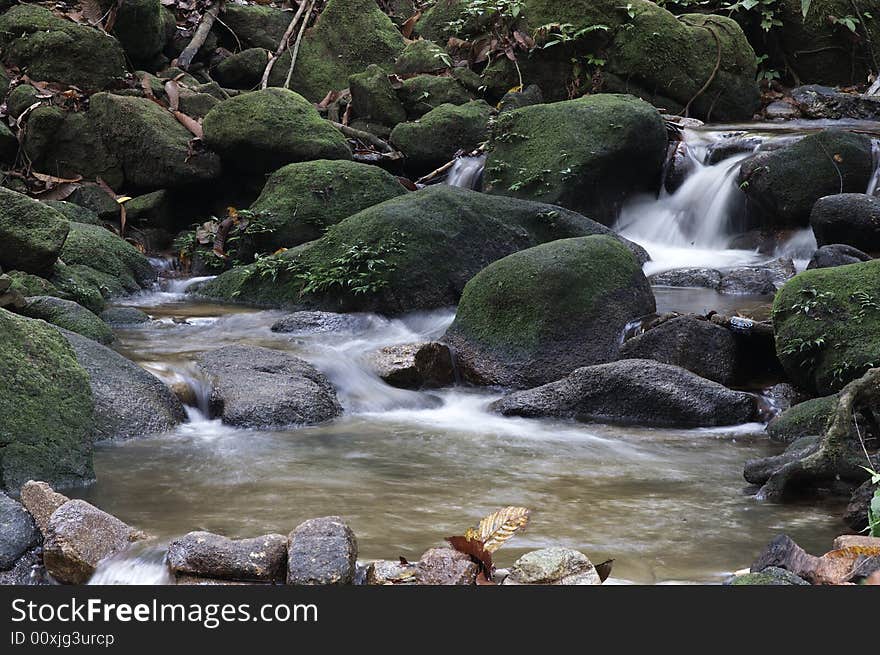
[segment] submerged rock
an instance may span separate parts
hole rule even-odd
[[[0,492],[0,571],[6,571],[12,568],[25,553],[39,542],[40,534],[31,516],[23,506],[4,493]]]
[[[365,314],[340,314],[316,311],[302,311],[285,316],[274,323],[271,327],[271,331],[281,333],[301,333],[350,332],[360,331],[369,327],[374,321],[373,317]]]
[[[602,581],[594,566],[587,556],[580,552],[571,549],[554,547],[530,552],[521,557],[513,564],[508,575],[504,580],[503,585],[600,585]]]
[[[150,316],[144,312],[134,307],[120,306],[108,308],[100,313],[99,318],[110,326],[125,326],[142,325],[151,321]]]
[[[168,564],[173,573],[215,579],[267,582],[283,581],[286,573],[288,539],[284,535],[270,534],[248,539],[234,540],[224,536],[205,532],[191,532],[169,543],[167,558]]]
[[[69,224],[62,214],[46,205],[17,192],[4,188],[0,188],[0,267],[29,273],[45,277],[49,276],[68,235]]]
[[[264,428],[314,424],[329,420],[342,412],[333,387],[326,377],[305,361],[285,352],[256,346],[236,345],[219,348],[204,354],[199,361],[199,366],[212,380],[211,406],[224,423],[241,427]]]
[[[731,390],[678,367],[649,360],[631,359],[578,369],[565,378],[533,389],[511,393],[490,406],[492,410],[507,416],[567,418],[587,422],[663,427],[702,427],[741,424],[754,420],[756,415],[756,398],[750,394]]]
[[[432,548],[424,553],[416,564],[415,573],[416,584],[423,585],[474,585],[479,571],[478,565],[467,555],[449,548]]]
[[[443,339],[453,350],[464,378],[474,383],[526,388],[557,380],[579,367],[608,362],[617,358],[625,326],[634,319],[655,311],[655,300],[638,260],[617,240],[607,235],[558,240],[516,253],[491,264],[469,281],[465,288],[454,320]]]
[[[810,224],[816,237],[819,247],[831,244],[844,244],[869,252],[880,252],[880,197],[858,193],[832,195],[821,198],[814,204],[810,217]]]
[[[370,356],[370,362],[378,376],[391,386],[406,389],[436,388],[455,384],[455,373],[452,354],[446,344],[431,342],[385,347]]]
[[[115,339],[111,328],[93,313],[73,301],[65,300],[49,296],[36,296],[27,298],[27,303],[20,313],[25,316],[43,320],[81,335],[102,344],[110,343]]]
[[[351,584],[355,577],[358,546],[353,530],[338,515],[307,520],[295,528],[289,535],[287,585],[344,585]]]
[[[862,251],[847,245],[835,244],[820,247],[813,254],[807,266],[807,270],[821,268],[830,268],[868,261],[873,258]]]

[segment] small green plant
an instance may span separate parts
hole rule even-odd
[[[304,283],[300,293],[304,295],[329,291],[336,288],[358,295],[374,293],[386,287],[389,283],[388,276],[396,268],[396,264],[389,260],[389,256],[402,253],[405,249],[402,232],[396,231],[377,245],[370,245],[360,240],[347,248],[341,256],[333,260],[327,266],[314,266],[298,274]]]
[[[860,322],[867,317],[868,313],[872,311],[880,310],[880,304],[869,294],[865,292],[856,292],[851,295],[851,299],[859,308],[854,317],[855,320]]]
[[[863,467],[871,477],[871,482],[876,488],[868,508],[868,525],[867,529],[869,536],[876,537],[880,537],[880,473],[868,467]]]
[[[820,310],[824,311],[828,310],[828,302],[834,299],[834,294],[830,292],[821,292],[814,288],[806,288],[799,291],[801,298],[788,309],[797,313],[802,313],[811,318],[818,318],[817,314]]]

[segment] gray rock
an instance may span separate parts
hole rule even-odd
[[[168,565],[175,574],[226,580],[269,582],[284,581],[286,569],[288,540],[284,535],[270,534],[248,539],[234,540],[227,537],[207,532],[191,532],[169,543],[167,555]]]
[[[307,520],[295,528],[289,535],[287,584],[296,585],[342,585],[351,584],[354,580],[356,571],[357,547],[356,537],[350,527],[338,515]]]
[[[734,384],[737,379],[738,344],[736,336],[728,329],[693,316],[681,316],[664,322],[625,342],[621,348],[620,359],[649,359],[681,367],[707,379],[726,385]]]
[[[272,332],[285,333],[307,333],[342,332],[354,332],[364,330],[370,327],[374,319],[368,315],[362,314],[341,314],[319,311],[300,311],[288,315],[275,322],[271,327]]]
[[[211,399],[212,409],[227,424],[244,427],[265,428],[298,424],[315,424],[334,418],[342,412],[335,390],[325,376],[308,363],[286,352],[255,346],[236,345],[221,348],[207,353],[200,359],[199,366],[211,379],[213,384]]]
[[[792,260],[787,258],[780,258],[763,265],[737,268],[729,271],[724,274],[718,291],[724,294],[739,295],[772,295],[782,287],[786,281],[795,276],[797,272]]]
[[[105,309],[98,317],[110,326],[118,326],[137,325],[147,323],[151,321],[149,315],[134,307],[116,306]]]
[[[125,549],[132,542],[145,537],[144,535],[113,516],[84,501],[76,499],[66,503],[55,511],[50,518],[45,538],[43,557],[47,571],[56,580],[64,584],[84,584],[90,579],[100,561]]]
[[[858,249],[848,245],[840,244],[834,244],[819,247],[812,256],[806,269],[828,268],[852,264],[872,260],[870,256]]]
[[[436,388],[451,385],[456,381],[452,355],[448,346],[435,342],[429,342],[385,347],[370,356],[371,364],[381,379],[392,386],[405,389]]]
[[[631,359],[578,369],[562,380],[529,390],[512,393],[490,405],[492,410],[508,416],[573,418],[579,421],[662,427],[695,427],[740,424],[754,420],[756,413],[756,399],[751,394],[733,391],[678,367],[649,360]]]
[[[601,578],[589,558],[581,552],[565,548],[553,547],[530,552],[519,558],[511,568],[509,574],[504,580],[503,585],[598,585],[602,583]]]
[[[0,586],[9,586],[13,585],[18,586],[44,584],[49,584],[45,577],[45,571],[42,567],[41,549],[37,548],[33,548],[22,555],[8,571],[0,571]]]
[[[649,277],[649,281],[652,285],[658,286],[718,289],[721,283],[722,275],[720,271],[713,269],[706,269],[694,268],[692,269],[678,269],[656,274]]]
[[[847,193],[827,196],[819,199],[813,206],[810,216],[810,223],[819,246],[834,244],[845,244],[869,252],[880,252],[880,198],[862,193]]]
[[[776,586],[809,585],[810,583],[804,580],[793,573],[784,569],[775,567],[768,567],[760,572],[751,572],[736,577],[726,584],[734,586]]]
[[[0,491],[0,571],[6,571],[14,567],[17,561],[31,548],[39,542],[40,535],[32,517],[22,505]]]
[[[791,120],[799,117],[801,113],[797,106],[784,101],[776,101],[769,104],[765,109],[765,115],[768,119],[775,120]]]
[[[479,566],[467,555],[449,548],[433,548],[424,553],[416,565],[416,583],[420,585],[474,585],[479,571]]]
[[[876,489],[876,485],[872,484],[870,479],[861,484],[852,494],[844,513],[843,520],[852,530],[860,532],[864,531],[868,526],[868,511]]]
[[[186,415],[180,400],[163,382],[134,363],[112,350],[84,337],[66,330],[60,330],[73,348],[78,362],[88,372],[94,401],[95,433],[97,439],[126,438],[157,434],[166,432],[185,420]]]
[[[46,534],[51,515],[60,507],[71,499],[54,491],[51,486],[44,482],[31,480],[25,483],[21,490],[21,503],[33,518],[42,535]]]
[[[844,93],[834,88],[817,85],[807,85],[795,88],[791,92],[791,96],[804,117],[812,119],[842,119],[846,118],[876,121],[880,119],[880,96],[870,96],[862,94]]]
[[[379,585],[388,585],[411,584],[415,583],[416,565],[412,564],[404,564],[399,561],[378,560],[369,564],[366,570],[365,579],[365,584],[374,586]]]

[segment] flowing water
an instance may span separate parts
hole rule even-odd
[[[502,391],[459,387],[426,393],[391,389],[372,372],[364,357],[383,346],[438,338],[453,318],[453,309],[392,319],[371,316],[354,332],[280,335],[269,328],[283,313],[193,302],[184,295],[187,280],[128,300],[155,318],[148,326],[119,330],[116,348],[167,382],[185,382],[196,392],[188,421],[169,434],[97,444],[94,455],[98,483],[74,493],[155,536],[155,540],[102,564],[93,582],[168,583],[162,560],[163,544],[186,531],[204,529],[240,538],[290,530],[305,519],[332,514],[344,515],[358,536],[361,559],[416,559],[424,550],[476,523],[483,514],[506,504],[524,505],[534,512],[529,529],[498,554],[499,565],[508,565],[526,550],[555,545],[581,549],[595,561],[614,558],[616,579],[644,583],[679,581],[720,582],[730,571],[746,566],[772,537],[785,532],[809,550],[824,552],[841,528],[839,504],[780,505],[758,501],[741,476],[745,460],[778,452],[758,424],[703,430],[649,429],[499,417],[486,409]],[[679,189],[651,201],[636,201],[624,210],[620,223],[623,233],[644,245],[654,258],[654,270],[687,266],[725,267],[767,260],[755,251],[729,249],[740,193],[734,182],[736,166],[748,153],[739,153],[709,165],[707,155],[716,143],[743,130],[731,128],[687,131],[691,172]],[[260,431],[228,427],[208,415],[208,387],[194,363],[201,353],[238,342],[292,351],[326,373],[337,388],[346,413],[331,423],[306,428]],[[765,317],[769,299],[720,295],[708,289],[657,289],[658,310],[739,312]],[[483,164],[479,158],[461,158],[446,182],[477,187]],[[799,133],[753,129],[754,148],[769,147]],[[782,246],[784,252],[810,251],[810,235],[800,234]]]

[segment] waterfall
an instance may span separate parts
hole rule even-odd
[[[93,585],[164,585],[173,584],[173,579],[165,562],[165,550],[153,544],[144,545],[140,544],[134,544],[126,550],[100,562],[88,584]]]
[[[880,196],[880,139],[874,138],[872,141],[872,150],[874,169],[866,191],[868,195]]]
[[[447,176],[446,184],[452,186],[461,187],[474,190],[481,190],[483,173],[486,161],[486,155],[481,155],[477,156],[463,156],[456,159]]]

